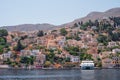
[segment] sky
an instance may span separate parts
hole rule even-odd
[[[117,7],[120,7],[120,0],[0,0],[0,26],[7,26],[23,24],[35,24],[48,23],[56,25],[64,24],[65,23],[70,22],[78,18],[84,17],[85,16],[89,13],[93,11],[98,11],[103,12],[109,9]]]

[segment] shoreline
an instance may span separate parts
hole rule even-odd
[[[30,70],[34,69],[35,71],[35,69],[40,70],[82,70],[81,67],[65,67],[61,68],[47,67],[46,68],[44,67],[39,68],[33,67],[23,67],[25,68],[19,67],[12,67],[8,65],[0,65],[0,69],[23,69]],[[94,67],[92,70],[96,70],[103,69],[120,69],[120,67],[107,67],[109,68],[105,67]],[[90,70],[92,69],[88,69],[89,70]],[[87,70],[87,69],[86,69],[86,70]]]
[[[57,68],[11,68],[11,67],[8,67],[8,68],[0,68],[0,69],[11,69],[12,70],[12,69],[16,69],[16,70],[83,70],[81,68],[58,68],[58,69]],[[101,69],[120,69],[120,67],[119,68],[94,68],[94,69],[92,69],[92,70],[101,70]],[[91,69],[88,69],[88,70],[91,70]],[[86,69],[87,70],[87,69]]]

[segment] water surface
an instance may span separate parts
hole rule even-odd
[[[0,69],[0,80],[120,80],[120,69],[109,69],[93,70],[29,70],[17,69],[19,70],[15,69]]]

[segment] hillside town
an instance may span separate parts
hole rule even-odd
[[[81,21],[79,22],[73,23],[75,24],[71,26],[65,25],[65,27],[60,28],[60,27],[53,30],[44,31],[40,30],[36,31],[26,31],[28,32],[22,31],[13,31],[11,32],[4,29],[0,29],[0,67],[22,68],[41,68],[39,69],[46,68],[53,68],[57,69],[66,68],[79,68],[82,60],[93,60],[95,64],[95,67],[104,68],[119,68],[120,66],[120,17],[103,17],[102,19],[93,21],[90,20],[86,22]]]

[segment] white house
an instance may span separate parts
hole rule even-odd
[[[108,47],[112,47],[117,46],[116,42],[109,42],[108,45]]]
[[[12,52],[10,51],[7,53],[2,54],[4,60],[8,60],[6,59],[11,58]]]
[[[80,60],[79,56],[71,56],[70,59],[71,62],[80,62]]]
[[[31,54],[31,50],[21,50],[20,52],[20,56],[30,56]]]
[[[31,55],[35,56],[39,55],[40,51],[39,53],[39,50],[32,50],[31,53],[32,51]]]
[[[120,49],[114,49],[113,48],[112,53],[120,53]]]

